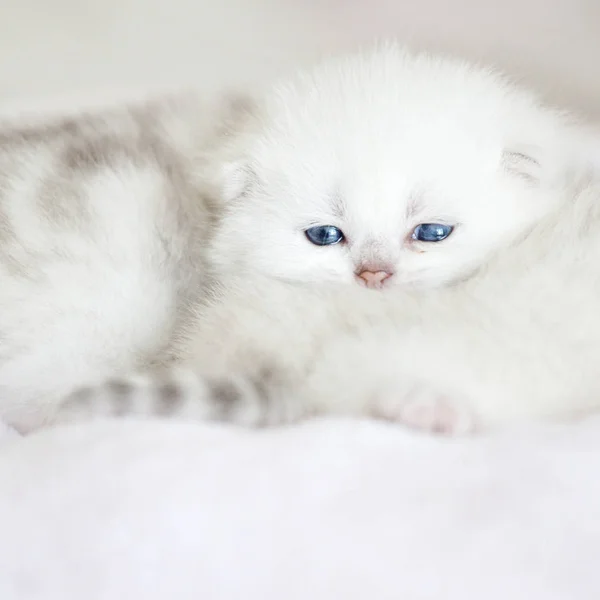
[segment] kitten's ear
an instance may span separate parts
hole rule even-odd
[[[508,145],[502,155],[502,167],[509,173],[521,178],[530,184],[547,189],[568,186],[580,187],[593,180],[600,181],[600,131],[595,131],[591,127],[565,119],[562,123],[558,122],[547,124],[528,137],[534,141],[530,144],[519,143]]]
[[[223,202],[228,202],[240,197],[249,189],[255,179],[249,160],[252,144],[260,128],[260,104],[256,98],[247,94],[229,94],[220,98],[219,105],[215,110],[214,126],[204,142],[197,162],[199,183],[204,189],[208,188],[211,199]]]
[[[502,156],[502,166],[506,171],[519,177],[531,184],[537,185],[541,182],[542,169],[540,161],[536,156],[535,148],[522,146],[503,150]]]

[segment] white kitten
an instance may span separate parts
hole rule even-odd
[[[0,418],[26,431],[52,416],[59,399],[78,385],[163,362],[165,348],[195,331],[188,319],[204,295],[209,257],[215,278],[241,276],[260,289],[265,278],[359,290],[355,280],[371,287],[416,284],[434,287],[466,277],[496,250],[507,247],[568,198],[585,177],[580,131],[561,114],[542,107],[532,95],[516,89],[494,74],[451,60],[409,55],[391,46],[372,53],[335,60],[277,86],[254,104],[235,103],[224,123],[216,122],[216,113],[191,98],[128,110],[69,119],[57,124],[1,132],[0,145]],[[301,332],[289,331],[289,345],[301,362]],[[304,311],[329,314],[308,296],[301,304]],[[245,344],[229,329],[219,332],[235,347]],[[293,313],[296,330],[305,326],[303,312]],[[250,356],[260,366],[261,356],[258,348]],[[312,348],[316,332],[305,331]]]
[[[600,408],[598,297],[600,290],[600,188],[588,190],[537,227],[525,240],[500,255],[485,269],[461,285],[433,290],[426,295],[394,291],[379,295],[367,290],[281,282],[271,278],[234,280],[197,314],[196,326],[174,346],[175,367],[76,391],[49,422],[61,422],[94,416],[155,415],[166,417],[224,420],[247,425],[266,425],[289,422],[310,414],[368,415],[394,420],[426,430],[449,433],[486,429],[534,419],[575,417]]]

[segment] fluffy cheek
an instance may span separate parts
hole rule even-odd
[[[470,274],[478,265],[482,261],[474,259],[474,255],[465,248],[445,248],[439,247],[419,253],[409,250],[405,250],[405,255],[401,257],[400,266],[396,277],[392,280],[395,285],[403,285],[420,288],[434,288],[449,284]]]
[[[316,247],[312,245],[301,236],[296,235],[289,237],[272,236],[270,244],[256,246],[253,251],[255,259],[255,266],[265,275],[287,280],[303,282],[353,282],[353,272],[351,268],[349,259],[341,247]]]

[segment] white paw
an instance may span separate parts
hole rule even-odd
[[[400,402],[396,402],[392,405],[386,403],[378,413],[382,417],[401,423],[411,428],[423,431],[446,435],[461,435],[472,433],[476,430],[476,423],[474,415],[462,405],[452,400],[449,396],[435,392],[424,387],[416,389],[406,396]]]

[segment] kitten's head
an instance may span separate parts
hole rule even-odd
[[[541,106],[535,97],[513,86],[494,73],[453,60],[410,55],[390,45],[374,52],[333,60],[276,87],[253,109],[242,108],[225,133],[219,156],[218,180],[226,214],[212,244],[217,270],[255,270],[269,276],[296,281],[356,283],[376,287],[395,285],[440,286],[470,274],[494,251],[514,241],[557,205],[570,175],[570,149],[575,135],[562,115]]]

